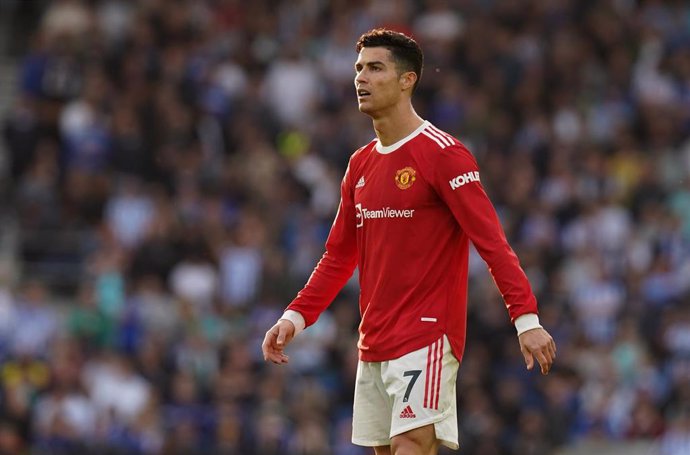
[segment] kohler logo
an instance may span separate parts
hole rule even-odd
[[[478,171],[474,171],[472,172],[468,172],[464,174],[459,175],[449,181],[450,186],[452,190],[454,190],[468,183],[473,182],[479,182],[480,180]]]

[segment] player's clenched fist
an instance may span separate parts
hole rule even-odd
[[[290,321],[281,318],[273,327],[267,331],[262,346],[264,360],[279,364],[285,364],[289,362],[289,357],[283,353],[285,346],[291,341],[294,336],[295,330],[294,324]]]

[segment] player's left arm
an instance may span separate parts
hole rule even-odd
[[[532,370],[534,366],[534,357],[540,365],[541,373],[545,375],[548,374],[556,357],[556,346],[555,342],[549,333],[541,326],[522,333],[518,337],[521,350],[528,370]]]
[[[516,255],[508,242],[493,205],[483,188],[476,160],[464,146],[456,144],[441,151],[433,167],[436,191],[448,206],[459,224],[488,266],[494,280],[502,295],[511,318],[517,330],[521,349],[528,369],[532,370],[535,357],[541,366],[542,374],[547,374],[553,363],[556,353],[556,347],[553,339],[539,323],[537,303],[526,275],[523,270]]]

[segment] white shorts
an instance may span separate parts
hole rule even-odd
[[[456,380],[459,363],[451,350],[447,337],[444,335],[435,342],[428,346],[393,360],[381,362],[359,362],[354,395],[353,428],[352,443],[367,447],[391,445],[391,438],[399,434],[430,424],[434,425],[436,437],[442,444],[453,449],[458,449],[458,436],[456,390]]]

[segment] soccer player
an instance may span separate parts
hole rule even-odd
[[[553,339],[539,324],[536,299],[515,254],[509,246],[494,209],[481,184],[477,162],[461,142],[418,116],[410,100],[422,74],[423,54],[417,43],[405,34],[377,28],[361,36],[356,45],[355,82],[359,110],[372,118],[376,139],[353,153],[342,181],[340,205],[322,256],[308,281],[275,325],[267,331],[262,347],[264,359],[281,365],[289,362],[284,347],[306,327],[314,323],[359,266],[360,295],[359,358],[354,400],[352,443],[374,447],[376,455],[436,455],[439,444],[458,449],[458,434],[455,383],[465,344],[469,245],[470,240],[486,263],[504,299],[528,369],[532,369],[536,358],[543,374],[548,374],[557,353]]]

